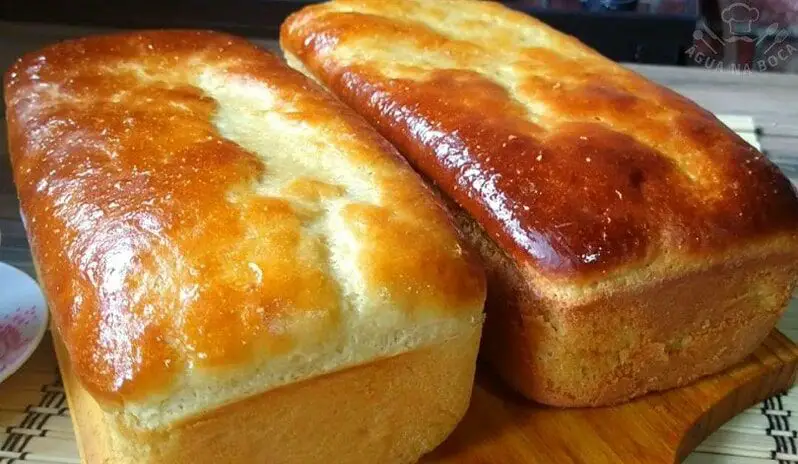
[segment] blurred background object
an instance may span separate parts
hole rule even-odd
[[[533,15],[581,40],[615,61],[693,66],[727,70],[777,72],[798,72],[798,28],[798,0],[500,0],[507,6]],[[322,0],[229,0],[222,2],[210,0],[150,1],[50,0],[0,0],[0,21],[35,22],[39,23],[130,28],[179,27],[212,28],[250,36],[275,39],[280,24],[292,11]]]
[[[505,5],[535,16],[568,33],[575,35],[610,58],[618,61],[665,64],[684,64],[683,52],[692,44],[692,33],[700,17],[699,0],[501,0]],[[144,28],[159,27],[193,27],[218,29],[245,35],[267,38],[276,38],[281,23],[291,12],[322,0],[228,0],[221,2],[210,0],[151,1],[147,0],[132,1],[122,0],[112,2],[93,0],[0,0],[0,20],[72,25]]]

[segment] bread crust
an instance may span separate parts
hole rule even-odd
[[[407,159],[481,225],[485,232],[520,265],[551,279],[586,282],[667,259],[695,259],[744,244],[778,236],[798,240],[798,200],[793,186],[772,162],[695,103],[607,59],[570,37],[527,15],[512,10],[496,2],[468,0],[423,1],[337,0],[305,8],[287,19],[281,30],[281,47],[330,90],[369,121],[398,148]]]
[[[72,416],[75,423],[82,463],[87,464],[198,464],[226,462],[285,464],[306,464],[312,462],[331,462],[343,464],[411,463],[443,441],[464,415],[470,400],[481,330],[479,325],[460,337],[414,351],[266,392],[157,431],[139,432],[128,429],[111,413],[103,411],[74,375],[63,344],[54,331],[55,344]]]
[[[229,402],[311,377],[414,350],[469,331],[480,322],[485,289],[483,270],[461,245],[451,218],[395,149],[354,112],[273,55],[238,37],[206,31],[140,31],[61,42],[19,59],[5,76],[5,93],[11,159],[34,261],[74,374],[105,409],[123,411],[130,427],[156,430]]]
[[[525,396],[545,404],[564,407],[604,406],[625,402],[650,392],[683,386],[701,377],[719,372],[741,361],[761,344],[784,313],[798,274],[798,260],[794,253],[777,250],[708,261],[643,285],[636,285],[588,302],[563,303],[540,295],[509,258],[490,240],[473,220],[461,211],[455,210],[461,229],[474,249],[478,250],[485,264],[488,283],[487,314],[482,345],[482,355],[505,381]]]
[[[319,81],[368,120],[442,193],[473,248],[480,251],[489,278],[484,353],[508,383],[533,400],[559,406],[597,406],[625,401],[648,392],[679,386],[728,367],[750,353],[775,325],[795,287],[798,270],[798,200],[795,189],[775,165],[698,105],[600,56],[571,37],[497,3],[466,0],[422,1],[337,0],[305,8],[288,19],[281,29],[281,44],[290,64]]]

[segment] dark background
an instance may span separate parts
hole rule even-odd
[[[684,53],[694,45],[715,63],[720,62],[726,66],[752,64],[763,58],[775,42],[781,47],[791,44],[798,48],[798,0],[502,0],[503,4],[534,16],[567,33],[571,34],[615,61],[693,66],[703,66]],[[320,0],[141,0],[137,1],[59,0],[0,0],[0,21],[31,22],[83,26],[100,26],[120,28],[157,28],[170,27],[218,29],[242,35],[276,39],[280,24],[290,13]],[[735,30],[722,20],[722,11],[733,3],[746,3],[761,13],[750,30]],[[798,59],[791,59],[767,70],[774,72],[798,72]],[[695,38],[694,31],[703,29],[712,32],[701,41]],[[729,40],[741,35],[750,35],[751,41]]]

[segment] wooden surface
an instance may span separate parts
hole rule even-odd
[[[43,463],[80,464],[74,431],[63,386],[58,371],[52,341],[48,333],[30,360],[17,372],[0,385],[0,464],[38,464]]]
[[[708,435],[733,416],[773,394],[792,386],[798,364],[798,346],[775,330],[760,348],[741,365],[688,387],[646,397],[624,405],[608,408],[562,410],[535,405],[509,391],[487,369],[481,368],[469,412],[451,438],[423,462],[430,463],[563,463],[570,462],[593,463],[672,463],[681,461]]]
[[[427,464],[597,463],[672,463],[682,459],[709,434],[729,418],[755,403],[792,385],[798,365],[798,346],[775,330],[760,348],[741,365],[686,388],[648,396],[623,406],[608,408],[562,410],[542,407],[520,397],[509,390],[484,366],[480,366],[471,406],[464,420],[444,444],[421,461]],[[80,462],[63,385],[58,377],[52,341],[48,335],[33,357],[22,370],[0,385],[0,421],[6,433],[0,432],[0,463],[30,464],[45,463],[75,464]]]
[[[781,388],[790,386],[797,351],[783,336],[774,334],[746,365],[687,389],[658,395],[613,410],[557,411],[533,406],[504,389],[488,372],[480,372],[471,411],[451,439],[425,462],[467,463],[566,462],[669,462],[682,457],[732,415]],[[746,75],[668,67],[630,66],[637,71],[681,93],[717,113],[752,116],[757,124],[758,142],[766,153],[798,185],[798,77],[783,75]],[[0,386],[0,463],[79,463],[64,392],[58,375],[50,341],[46,340],[30,363]],[[702,443],[687,460],[690,464],[798,462],[798,451],[788,417],[791,400],[798,412],[798,399],[790,394],[775,396],[740,415]],[[0,132],[0,230],[3,235],[0,260],[33,273],[5,151],[4,130]],[[0,70],[6,69],[15,57],[57,40],[97,32],[97,30],[0,23]],[[779,326],[798,339],[798,304],[793,304],[795,310]],[[559,452],[558,459],[538,454],[547,450]],[[275,42],[255,40],[272,49]],[[708,407],[717,400],[720,406],[714,410]],[[606,445],[608,436],[615,445]]]

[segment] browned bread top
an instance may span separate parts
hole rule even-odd
[[[282,28],[281,41],[287,55],[373,123],[420,170],[470,214],[519,263],[549,277],[593,278],[611,271],[643,266],[667,255],[699,256],[777,237],[794,247],[798,225],[798,201],[792,185],[770,161],[703,109],[687,99],[645,79],[536,20],[495,3],[466,0],[337,0],[307,8],[289,18]]]
[[[437,342],[460,332],[453,327],[478,324],[485,293],[483,272],[460,246],[450,217],[399,154],[357,115],[279,59],[244,40],[212,32],[162,31],[94,37],[61,43],[20,59],[6,75],[5,92],[12,164],[34,256],[56,324],[68,350],[73,369],[87,389],[109,404],[141,404],[140,421],[161,420],[170,406],[176,416],[285,383]]]

